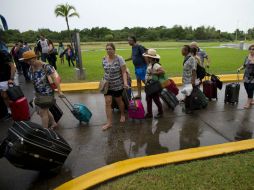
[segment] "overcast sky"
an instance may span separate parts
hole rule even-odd
[[[67,1],[59,0],[0,0],[0,12],[6,19],[10,29],[19,29],[20,31],[33,30],[40,28],[48,28],[55,31],[66,30],[66,24],[64,19],[60,17],[55,18],[54,11],[56,5],[67,2],[75,7],[80,15],[79,19],[75,17],[69,20],[71,29],[75,28],[79,29],[97,27],[107,27],[111,29],[121,29],[125,27],[132,27],[136,26],[149,27],[154,27],[163,25],[167,27],[171,27],[175,24],[185,26],[191,26],[195,27],[203,25],[208,26],[213,26],[224,31],[233,32],[237,27],[245,31],[249,28],[254,27],[254,0],[71,0]]]

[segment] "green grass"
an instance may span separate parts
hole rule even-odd
[[[220,74],[235,73],[237,68],[243,63],[244,58],[247,54],[247,51],[242,51],[237,49],[221,48],[213,48],[210,46],[219,46],[219,43],[215,42],[209,43],[200,43],[201,47],[206,47],[205,49],[209,56],[211,60],[211,66],[210,71],[211,73]],[[183,58],[181,54],[181,46],[186,43],[181,42],[148,42],[142,43],[145,47],[164,48],[172,48],[170,49],[159,49],[157,50],[161,57],[161,64],[165,69],[168,76],[182,76],[182,64]],[[86,70],[86,81],[97,81],[101,79],[103,75],[103,70],[101,62],[106,53],[104,49],[106,43],[89,43],[84,46],[82,44],[82,49],[89,50],[82,53],[83,65]],[[83,81],[77,81],[74,73],[74,69],[67,66],[67,61],[65,61],[65,65],[60,65],[60,61],[58,58],[58,69],[59,73],[62,77],[62,82],[85,82]],[[117,53],[127,59],[131,54],[131,49],[129,45],[123,42],[119,42],[116,46],[118,48]],[[133,78],[135,78],[134,73],[134,68],[132,62],[128,62],[127,65],[131,72]]]
[[[172,189],[177,190],[215,190],[219,189],[232,190],[249,190],[254,189],[254,151],[250,152],[242,153],[204,160],[192,161],[192,162],[176,165],[168,165],[163,167],[144,170],[142,170],[124,177],[119,178],[110,182],[101,185],[95,189],[100,190],[168,190]]]

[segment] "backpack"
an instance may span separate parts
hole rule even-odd
[[[201,66],[198,64],[197,63],[196,75],[197,73],[197,78],[201,80],[206,76],[206,72],[205,68]]]
[[[140,51],[141,48],[144,49],[144,50],[146,54],[148,50],[149,49],[143,46],[144,45],[139,45],[139,50],[141,54],[141,49]]]

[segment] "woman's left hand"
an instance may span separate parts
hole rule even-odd
[[[129,89],[130,88],[128,84],[124,84],[124,89]]]

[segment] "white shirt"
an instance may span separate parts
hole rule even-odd
[[[45,40],[39,40],[41,45],[42,51],[42,53],[48,53],[49,49],[48,43],[47,39],[43,39]]]

